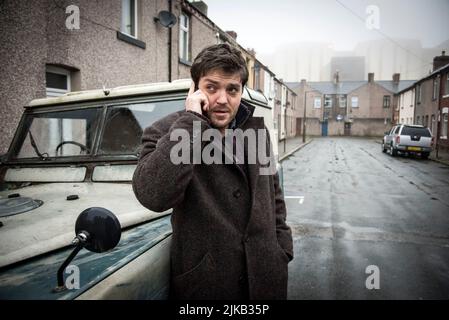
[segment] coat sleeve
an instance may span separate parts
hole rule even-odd
[[[196,127],[201,126],[201,135],[208,126],[208,123],[204,117],[198,114],[184,111],[172,114],[160,120],[144,130],[142,138],[142,148],[136,170],[135,170],[132,183],[134,193],[141,204],[152,211],[161,212],[172,208],[182,201],[187,187],[191,180],[193,171],[192,157],[193,149],[193,141],[198,138],[201,145],[201,137],[196,130],[194,136],[194,122],[196,122]],[[170,156],[172,148],[180,142],[179,140],[171,141],[170,137],[172,132],[177,129],[185,130],[189,140],[182,143],[188,143],[190,154],[188,163],[174,164]]]
[[[274,176],[275,201],[276,215],[276,231],[278,242],[281,247],[289,257],[290,261],[294,258],[293,250],[293,242],[291,229],[286,223],[286,217],[287,213],[283,193],[279,183],[279,176],[277,172]]]

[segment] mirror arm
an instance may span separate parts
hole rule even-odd
[[[77,246],[75,248],[69,256],[64,262],[58,270],[57,275],[57,287],[52,290],[55,292],[61,292],[67,289],[64,283],[64,271],[69,264],[83,247],[84,247],[87,242],[89,238],[89,234],[85,231],[82,231],[76,236],[72,242],[72,244],[74,244]]]

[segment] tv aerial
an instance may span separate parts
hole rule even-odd
[[[157,17],[154,17],[154,21],[157,22],[159,22],[163,27],[170,28],[174,26],[176,24],[177,20],[176,16],[172,13],[168,11],[160,11]]]

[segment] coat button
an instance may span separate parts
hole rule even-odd
[[[249,236],[247,235],[246,234],[243,238],[243,242],[246,243],[250,242],[249,241]]]
[[[237,190],[233,192],[233,196],[236,198],[239,198],[241,196],[241,192],[238,188]]]

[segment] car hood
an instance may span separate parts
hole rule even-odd
[[[122,229],[137,224],[144,222],[169,213],[169,211],[158,213],[153,212],[143,207],[137,200],[134,195],[131,184],[127,183],[51,183],[27,186],[13,191],[6,191],[0,192],[0,199],[6,198],[13,193],[19,193],[21,197],[28,197],[35,200],[44,201],[40,207],[23,213],[0,218],[3,225],[0,229],[0,267],[4,266],[70,245],[75,235],[74,227],[78,215],[84,210],[91,207],[103,207],[113,212],[117,217],[121,225]],[[69,201],[66,196],[77,195],[78,199]]]

